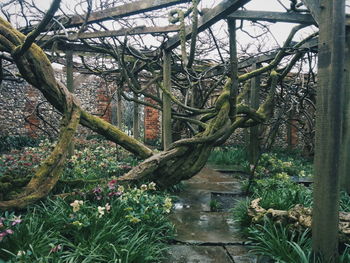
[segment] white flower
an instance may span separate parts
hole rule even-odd
[[[100,219],[105,213],[106,207],[97,206],[99,207],[96,209],[98,209],[99,217]]]
[[[143,184],[142,184],[140,188],[142,191],[146,191],[148,189],[147,185]]]
[[[73,207],[73,212],[76,212],[80,210],[80,206],[83,205],[84,202],[81,200],[75,200],[74,202],[69,205]]]
[[[19,250],[17,254],[18,258],[19,257],[26,255],[26,252],[22,250]]]
[[[151,190],[156,190],[156,184],[154,182],[150,182],[148,185],[148,189]]]
[[[112,207],[108,204],[110,203],[106,203],[105,208],[107,212],[109,212],[111,208]]]

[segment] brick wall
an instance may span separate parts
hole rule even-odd
[[[151,107],[145,105],[144,110],[144,123],[145,133],[144,140],[146,144],[155,145],[160,139],[160,122],[159,120],[160,116],[159,111]],[[154,104],[156,102],[149,98],[145,98],[146,102]]]

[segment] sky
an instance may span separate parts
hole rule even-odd
[[[266,50],[282,46],[291,29],[296,24],[284,23],[277,23],[273,24],[269,23],[269,28],[271,35],[265,39],[266,43],[265,42]],[[270,11],[279,11],[284,12],[285,10],[277,0],[252,0],[244,6],[247,10]],[[251,46],[248,50],[254,53],[255,45],[258,45],[258,41],[242,31],[238,31],[237,36],[238,41],[242,47]],[[227,42],[227,26],[225,21],[221,21],[212,27],[212,29],[215,35],[224,42]],[[71,13],[70,10],[74,10],[75,3],[81,2],[77,0],[62,0],[61,8]],[[211,8],[221,1],[218,0],[202,0],[200,3],[200,8]],[[48,9],[52,1],[44,0],[33,0],[40,9],[44,11]],[[255,35],[259,34],[261,31],[258,27],[250,26],[251,22],[248,21],[244,23],[246,29],[250,34]],[[152,36],[142,36],[142,39],[147,46],[153,45],[157,46],[160,45],[156,42],[156,38]],[[309,27],[296,37],[296,40],[299,40],[317,29],[314,27]],[[158,24],[163,26],[168,24],[167,19],[159,18],[157,22]],[[133,22],[137,25],[144,25],[146,20],[139,19],[134,19]],[[288,7],[289,7],[290,0],[278,0]],[[107,22],[106,24],[111,27],[116,27],[116,25],[111,22]],[[77,13],[83,13],[86,11],[80,9]],[[98,0],[93,0],[94,5],[100,1]],[[218,56],[214,52],[213,57]],[[117,27],[112,29],[118,29]],[[114,2],[110,0],[109,2]]]

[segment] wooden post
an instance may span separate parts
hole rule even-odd
[[[66,85],[68,90],[72,93],[74,92],[74,86],[73,67],[73,51],[69,50],[67,50],[66,53]],[[74,147],[75,149],[74,142],[74,138],[72,138],[72,139],[68,146],[69,147],[67,153],[69,158],[73,156],[74,154]]]
[[[134,138],[138,140],[140,136],[139,127],[139,104],[136,102],[134,102],[133,115],[133,134]],[[138,99],[138,94],[136,93],[134,93],[134,98],[137,99]]]
[[[341,145],[344,89],[344,68],[345,46],[345,0],[335,0],[331,1],[322,1],[322,8],[320,12],[319,31],[319,49],[317,103],[316,126],[316,138],[315,159],[314,163],[315,169],[315,178],[313,198],[314,198],[312,231],[313,245],[313,250],[316,257],[322,258],[322,262],[329,263],[335,263],[339,261],[338,248],[339,199],[339,164]]]
[[[229,77],[231,78],[232,82],[230,93],[230,101],[232,102],[230,105],[230,113],[229,115],[232,121],[235,119],[236,111],[236,100],[238,92],[238,62],[237,57],[236,36],[236,22],[233,18],[228,20],[229,41],[230,59],[230,66]]]
[[[260,149],[259,142],[259,126],[257,125],[255,126],[250,128],[249,151],[248,149],[249,155],[249,163],[255,165],[259,156]],[[257,77],[252,78],[251,83],[250,102],[250,106],[254,109],[258,109],[259,107],[259,102],[260,80],[260,76],[255,76]],[[257,69],[259,67],[258,66],[255,62],[252,66],[252,71]]]
[[[346,27],[346,48],[345,65],[346,73],[345,77],[344,102],[343,128],[342,133],[343,131],[342,141],[341,148],[342,146],[341,155],[341,163],[340,161],[341,169],[340,175],[341,177],[341,190],[346,191],[349,195],[350,191],[350,146],[349,148],[350,142],[350,101],[349,103],[350,95],[350,37],[350,27]]]
[[[172,135],[171,114],[171,100],[167,95],[163,93],[162,121],[162,125],[163,143],[164,150],[167,150],[172,142]],[[163,53],[163,84],[165,89],[169,91],[171,91],[171,51],[164,50]]]
[[[122,98],[121,91],[122,87],[118,87],[117,94],[117,127],[122,130]]]

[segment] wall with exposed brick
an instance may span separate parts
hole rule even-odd
[[[158,110],[148,106],[144,106],[144,140],[146,144],[155,145],[159,142],[161,136],[160,135],[160,114]],[[156,103],[150,98],[145,98],[146,102],[154,104]]]

